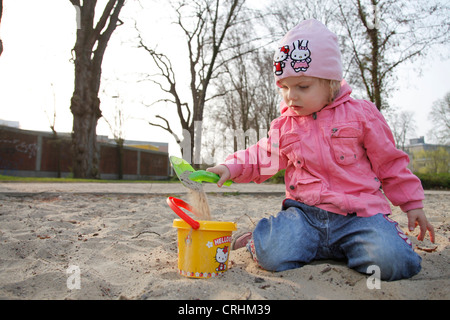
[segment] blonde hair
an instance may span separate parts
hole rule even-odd
[[[330,88],[329,89],[329,95],[327,100],[327,104],[331,104],[339,94],[341,86],[341,81],[314,77],[310,77],[310,78],[314,78],[319,81],[319,85]],[[282,86],[279,83],[283,80],[276,81],[278,82],[276,83],[280,90],[279,93],[282,94],[281,91]]]
[[[332,80],[320,78],[318,78],[320,82],[321,85],[328,86],[329,88],[329,94],[328,103],[332,103],[340,92],[341,85],[341,81],[336,80]]]

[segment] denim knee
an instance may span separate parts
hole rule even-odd
[[[348,260],[348,266],[362,273],[368,274],[372,274],[370,267],[375,266],[379,268],[380,274],[380,279],[386,281],[391,281],[410,278],[420,272],[421,268],[421,257],[411,250],[411,252],[396,252],[379,248],[379,250],[373,250],[365,256],[362,255],[357,258]]]
[[[409,278],[417,274],[421,269],[421,257],[413,250],[410,242],[398,226],[396,222],[382,215],[378,215],[373,217],[364,219],[371,219],[372,229],[368,227],[362,228],[359,234],[353,236],[351,240],[346,242],[344,246],[348,260],[348,266],[362,273],[372,273],[367,269],[371,266],[379,267],[381,280],[390,281]]]
[[[252,245],[255,247],[251,250],[252,254],[257,254],[253,257],[263,269],[271,271],[282,271],[300,267],[309,262],[314,258],[316,251],[313,246],[318,242],[316,238],[303,217],[303,212],[297,208],[289,208],[278,213],[276,217],[265,218],[259,221],[253,233]]]

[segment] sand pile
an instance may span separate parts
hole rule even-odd
[[[420,243],[415,240],[418,231],[410,235],[423,259],[421,272],[411,279],[392,282],[381,282],[381,289],[368,289],[367,277],[347,268],[344,264],[331,261],[319,261],[301,268],[278,273],[269,272],[259,269],[244,248],[231,252],[228,271],[214,279],[190,279],[177,274],[177,234],[171,223],[176,216],[166,204],[167,195],[159,194],[86,194],[66,192],[43,193],[35,194],[16,194],[0,193],[0,299],[7,299],[290,299],[450,299],[450,242],[450,219],[448,215],[450,198],[448,193],[427,194],[426,213],[436,230],[436,245],[431,244],[428,240]],[[239,231],[251,229],[260,218],[276,214],[281,206],[283,195],[207,194],[213,219],[237,222]],[[407,228],[407,217],[396,208],[393,217],[406,232]],[[170,194],[188,201],[186,194]]]

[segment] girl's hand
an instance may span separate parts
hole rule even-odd
[[[413,231],[418,224],[420,228],[420,232],[417,239],[422,242],[428,229],[430,235],[430,239],[433,244],[435,242],[435,238],[434,227],[429,222],[426,217],[423,209],[414,209],[407,212],[408,222],[408,227],[410,231]]]
[[[219,182],[218,180],[217,184],[220,188],[226,181],[230,179],[231,175],[231,174],[228,168],[224,165],[218,165],[218,166],[207,168],[206,171],[215,173],[219,175],[220,177]]]

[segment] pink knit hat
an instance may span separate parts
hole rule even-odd
[[[279,47],[274,56],[274,68],[275,80],[277,84],[281,79],[292,76],[309,76],[326,79],[342,81],[342,69],[341,55],[339,47],[337,36],[324,25],[320,22],[314,19],[310,19],[302,22],[295,27],[286,34],[279,43]]]

